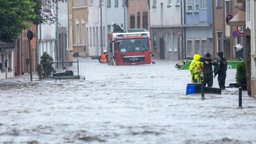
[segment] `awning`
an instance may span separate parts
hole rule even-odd
[[[13,43],[9,43],[1,41],[0,42],[0,52],[1,50],[10,49],[14,49],[15,48],[15,44]]]
[[[233,26],[244,25],[246,20],[245,17],[245,12],[240,10],[239,9],[238,13],[236,13],[234,17],[229,21],[229,25]]]

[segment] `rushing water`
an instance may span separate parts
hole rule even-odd
[[[18,78],[0,81],[0,143],[14,144],[18,143],[31,144],[80,144],[84,143],[133,144],[216,144],[256,144],[256,103],[255,99],[247,96],[246,92],[243,92],[243,108],[238,108],[238,90],[235,88],[230,88],[222,91],[222,95],[212,94],[205,94],[205,100],[201,100],[200,94],[189,95],[185,95],[186,85],[189,81],[189,72],[185,70],[176,70],[173,62],[161,61],[151,65],[119,66],[109,66],[105,64],[99,64],[97,60],[81,59],[80,68],[80,74],[85,78],[78,80],[45,80],[29,82],[29,76],[23,76]],[[235,70],[228,70],[227,84],[235,82]],[[215,78],[214,87],[218,86]]]

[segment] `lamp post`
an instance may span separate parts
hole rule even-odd
[[[30,71],[30,81],[32,81],[32,65],[31,52],[31,41],[33,37],[33,32],[30,30],[28,30],[27,35],[27,37],[29,41],[29,57]]]
[[[103,53],[103,30],[102,26],[103,28],[102,19],[102,0],[99,0],[100,4],[100,31],[101,35],[100,36],[100,42],[101,40],[100,44],[101,48],[101,53]]]

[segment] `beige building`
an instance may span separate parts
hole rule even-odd
[[[130,29],[139,28],[143,28],[149,30],[150,26],[150,20],[149,5],[149,1],[147,0],[128,0],[127,2],[128,12],[127,16],[128,22],[128,30]]]
[[[215,58],[218,51],[223,51],[226,58],[232,58],[230,59],[236,58],[236,50],[235,46],[238,44],[242,45],[243,41],[243,35],[239,35],[235,38],[232,34],[236,29],[236,25],[230,24],[227,20],[227,18],[232,18],[238,12],[237,3],[235,0],[215,0],[217,1],[213,1],[212,7],[213,11],[213,54]]]
[[[79,54],[79,56],[87,56],[86,39],[86,26],[88,19],[88,4],[87,0],[72,0],[68,1],[68,31],[69,35],[68,38],[69,42],[68,43],[68,49],[70,53],[69,57],[73,57],[71,56],[76,52],[80,53]]]

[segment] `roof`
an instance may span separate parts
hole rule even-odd
[[[229,21],[229,24],[233,26],[244,25],[246,20],[245,19],[245,12],[244,12],[240,10],[239,12],[238,10],[238,14],[237,12],[234,17]]]

